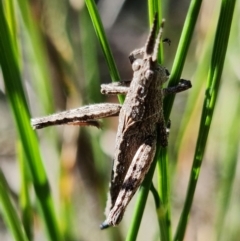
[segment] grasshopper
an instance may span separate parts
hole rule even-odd
[[[156,144],[157,134],[159,135],[160,143],[161,147],[166,147],[168,143],[167,139],[168,135],[163,114],[163,100],[166,95],[170,94],[174,94],[191,88],[191,81],[181,79],[177,86],[163,88],[162,85],[169,79],[169,73],[166,68],[157,63],[157,57],[165,20],[162,21],[158,34],[157,33],[157,16],[155,16],[152,27],[145,46],[130,53],[129,58],[133,72],[133,76],[131,81],[123,81],[115,83],[101,85],[101,94],[125,94],[126,96],[123,105],[110,103],[105,103],[90,105],[40,118],[31,119],[31,123],[34,129],[38,129],[53,125],[70,124],[83,126],[87,125],[99,127],[98,119],[114,116],[119,116],[119,121],[116,140],[109,194],[106,211],[106,219],[100,226],[101,229],[118,225],[121,221],[126,208],[131,199],[141,184],[152,163],[156,150]],[[160,133],[156,133],[158,129]],[[142,58],[138,57],[140,54]]]

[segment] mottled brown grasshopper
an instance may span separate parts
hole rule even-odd
[[[162,88],[162,86],[168,79],[169,74],[166,68],[158,64],[157,57],[164,24],[163,20],[156,38],[157,26],[157,17],[155,17],[151,31],[144,47],[133,51],[129,56],[133,71],[133,77],[131,81],[114,83],[100,86],[102,94],[126,94],[126,98],[123,105],[108,103],[90,105],[40,118],[36,118],[31,121],[33,128],[38,129],[52,125],[69,124],[74,124],[82,126],[87,125],[91,125],[99,127],[98,119],[119,115],[119,122],[116,140],[109,196],[106,212],[106,219],[100,227],[102,229],[119,224],[123,216],[126,207],[142,182],[149,169],[154,157],[156,149],[157,129],[160,130],[160,144],[163,148],[167,146],[167,134],[163,112],[163,99],[166,94],[173,94],[183,91],[191,87],[190,81],[184,80],[180,80],[178,85],[170,88]],[[142,55],[142,58],[137,58],[136,55]]]

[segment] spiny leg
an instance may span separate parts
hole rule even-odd
[[[131,81],[132,80],[125,80],[127,81],[113,82],[115,83],[103,84],[101,86],[101,92],[102,94],[111,95],[124,94],[125,96],[128,92]]]
[[[34,129],[39,129],[50,126],[54,125],[58,125],[67,124],[84,126],[88,125],[93,126],[100,127],[100,123],[96,120],[99,119],[114,116],[118,116],[121,109],[121,105],[119,104],[108,103],[104,103],[102,104],[98,104],[90,105],[70,110],[54,114],[44,117],[31,119],[31,124]]]
[[[170,87],[164,88],[163,90],[164,98],[167,95],[171,94],[175,94],[186,90],[192,87],[191,82],[189,80],[181,79],[180,80],[178,84],[178,85]]]
[[[141,184],[144,178],[150,167],[155,154],[156,148],[156,137],[151,135],[145,141],[138,149],[133,159],[126,175],[120,191],[118,195],[117,199],[113,207],[108,215],[106,220],[102,224],[99,228],[104,229],[110,226],[114,226],[118,224],[121,220],[125,211],[126,207],[137,190]]]

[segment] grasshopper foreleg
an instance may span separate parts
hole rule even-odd
[[[189,80],[181,79],[180,80],[178,84],[178,85],[170,87],[164,88],[163,90],[164,98],[167,95],[171,94],[175,94],[186,90],[192,87],[191,82]]]
[[[44,117],[31,119],[31,124],[34,129],[39,129],[50,126],[57,125],[67,124],[84,126],[88,125],[93,126],[100,127],[100,123],[96,120],[103,118],[114,116],[118,116],[121,109],[121,104],[105,103],[103,104],[98,104],[90,105],[70,110],[54,114]]]
[[[117,82],[106,84],[102,84],[101,87],[101,92],[102,94],[111,95],[124,94],[125,96],[128,92],[131,81],[131,80],[129,81],[123,81]]]

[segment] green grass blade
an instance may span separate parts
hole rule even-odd
[[[175,145],[177,150],[181,152],[182,147],[187,141],[185,140],[191,131],[195,127],[196,119],[195,121],[196,112],[199,108],[198,101],[201,106],[200,105],[200,109],[202,105],[198,99],[201,99],[202,90],[206,89],[205,88],[205,83],[201,80],[207,79],[207,72],[209,67],[212,48],[212,44],[211,39],[213,39],[215,26],[211,23],[209,27],[208,28],[206,38],[204,42],[204,46],[202,48],[203,50],[201,54],[198,59],[198,60],[201,64],[202,65],[198,65],[193,77],[194,81],[194,86],[189,93],[188,97],[188,101],[186,105],[184,114],[183,118],[176,143]],[[214,13],[215,17],[216,13]]]
[[[21,213],[23,226],[25,230],[27,236],[29,240],[32,240],[32,228],[33,224],[32,215],[32,208],[30,203],[29,192],[29,182],[27,181],[26,174],[26,168],[24,164],[24,153],[23,155],[24,150],[23,150],[20,142],[18,141],[17,147],[18,159],[20,168],[21,180],[20,202]],[[17,30],[15,14],[15,10],[14,6],[15,6],[12,0],[5,2],[6,17],[9,28],[10,35],[12,36],[12,47],[14,48],[15,56],[19,56],[17,37]],[[20,65],[21,63],[20,58],[18,58],[18,61]]]
[[[43,41],[40,35],[40,30],[37,28],[35,19],[32,17],[31,12],[29,6],[29,2],[26,0],[17,1],[19,8],[20,16],[22,17],[25,29],[27,34],[29,38],[29,51],[32,59],[33,59],[31,67],[31,78],[33,78],[32,82],[37,92],[46,113],[52,113],[54,108],[53,107],[53,102],[48,100],[53,99],[51,88],[51,82],[49,76],[49,70],[47,66],[48,61],[45,54],[46,50],[43,45]]]
[[[215,37],[214,45],[210,67],[208,74],[208,80],[206,94],[203,107],[198,137],[191,174],[186,198],[180,220],[174,240],[179,241],[183,240],[186,228],[188,218],[193,199],[194,194],[200,171],[202,161],[210,127],[217,97],[219,88],[222,71],[229,37],[233,13],[235,4],[235,0],[223,0],[222,2],[220,14],[218,22],[217,31]]]
[[[98,12],[96,5],[94,0],[85,0],[85,3],[87,7],[97,36],[99,41],[104,55],[107,62],[108,67],[109,71],[112,81],[118,81],[120,80],[120,76],[117,69],[111,50],[108,42],[106,36],[102,23],[101,19]],[[124,99],[124,97],[120,95],[118,95],[119,101],[121,103],[123,103]]]
[[[15,241],[28,241],[28,239],[21,224],[21,220],[20,219],[17,215],[17,211],[14,207],[10,199],[9,194],[9,189],[6,181],[1,169],[0,170],[0,208],[3,215],[3,219],[5,220],[6,224],[13,236]]]
[[[239,115],[240,111],[240,98],[238,98],[236,109],[231,121],[230,128],[229,132],[227,137],[225,154],[222,159],[224,162],[222,165],[222,178],[220,181],[219,187],[221,187],[219,196],[217,197],[218,203],[218,212],[216,216],[216,225],[217,231],[216,240],[224,240],[224,237],[227,238],[226,230],[224,226],[229,208],[233,186],[234,179],[236,175],[237,170],[238,158],[240,129]]]
[[[3,9],[3,5],[1,1],[0,6],[0,28],[1,32],[0,45],[0,62],[2,69],[6,91],[14,118],[19,137],[24,148],[24,152],[26,156],[27,165],[30,171],[37,199],[47,232],[49,240],[61,240],[60,232],[57,223],[53,203],[47,178],[41,159],[37,143],[37,139],[30,125],[30,116],[21,80],[20,72],[16,56],[12,46],[12,41],[10,36]]]
[[[14,2],[13,0],[9,0],[4,2],[5,6],[6,18],[9,25],[9,27],[10,35],[12,36],[13,44],[16,53],[18,52],[17,35],[17,26],[15,17],[15,13]]]
[[[203,0],[192,0],[189,7],[180,39],[177,50],[170,76],[169,81],[169,85],[167,86],[173,86],[177,84],[180,79],[183,68],[186,58],[186,57],[192,37],[193,33],[199,13],[202,1]],[[164,100],[165,121],[166,120],[168,120],[170,115],[175,96],[173,95],[168,95]]]
[[[161,22],[162,18],[162,1],[150,0],[148,0],[148,9],[149,21],[149,25],[151,26],[154,16],[156,12],[158,13],[159,23]]]
[[[195,0],[191,1],[182,32],[176,55],[174,61],[169,81],[169,86],[173,86],[176,85],[180,78],[190,44],[197,19],[200,9],[201,4],[202,0]],[[157,212],[161,231],[161,240],[171,240],[171,217],[170,194],[170,185],[168,175],[168,163],[167,150],[165,149],[161,149],[162,157],[158,162],[159,184],[159,194],[162,200],[162,204]],[[174,99],[174,95],[169,95],[164,100],[164,108],[165,120],[169,119],[170,114]]]
[[[168,158],[167,148],[161,148],[161,158],[158,159],[157,167],[158,167],[158,190],[161,200],[161,204],[157,209],[158,218],[160,229],[161,240],[171,240],[171,235],[172,237],[171,230],[171,216],[170,195],[170,185],[168,173],[169,173]]]
[[[20,202],[20,204],[22,223],[24,228],[27,236],[29,240],[32,240],[33,230],[33,221],[32,208],[29,195],[30,182],[27,174],[27,169],[25,165],[24,155],[24,151],[23,149],[20,141],[17,141],[17,153],[20,170],[21,178]],[[18,50],[17,33],[17,27],[16,23],[17,23],[15,15],[15,8],[13,8],[17,5],[11,0],[5,3],[6,15],[7,23],[9,24],[9,28],[10,34],[12,37],[12,45],[15,50],[14,49],[15,54],[18,58],[19,65],[23,65],[22,64],[20,60],[20,55]]]
[[[104,96],[100,93],[99,88],[100,84],[99,73],[99,69],[97,55],[97,39],[95,38],[95,34],[94,30],[92,26],[90,28],[91,22],[91,18],[90,20],[89,14],[86,7],[84,6],[81,10],[80,14],[79,15],[79,21],[80,29],[79,27],[81,42],[81,50],[83,67],[83,71],[86,84],[85,90],[87,91],[89,100],[94,103],[102,102]],[[90,26],[87,29],[86,26]]]
[[[24,154],[24,150],[22,146],[20,141],[18,141],[17,146],[18,159],[21,176],[21,180],[20,201],[20,206],[21,210],[22,222],[24,228],[27,236],[29,240],[33,240],[33,212],[31,203],[30,198],[29,190],[31,186],[31,184],[28,171],[25,165],[26,161],[26,158]]]

